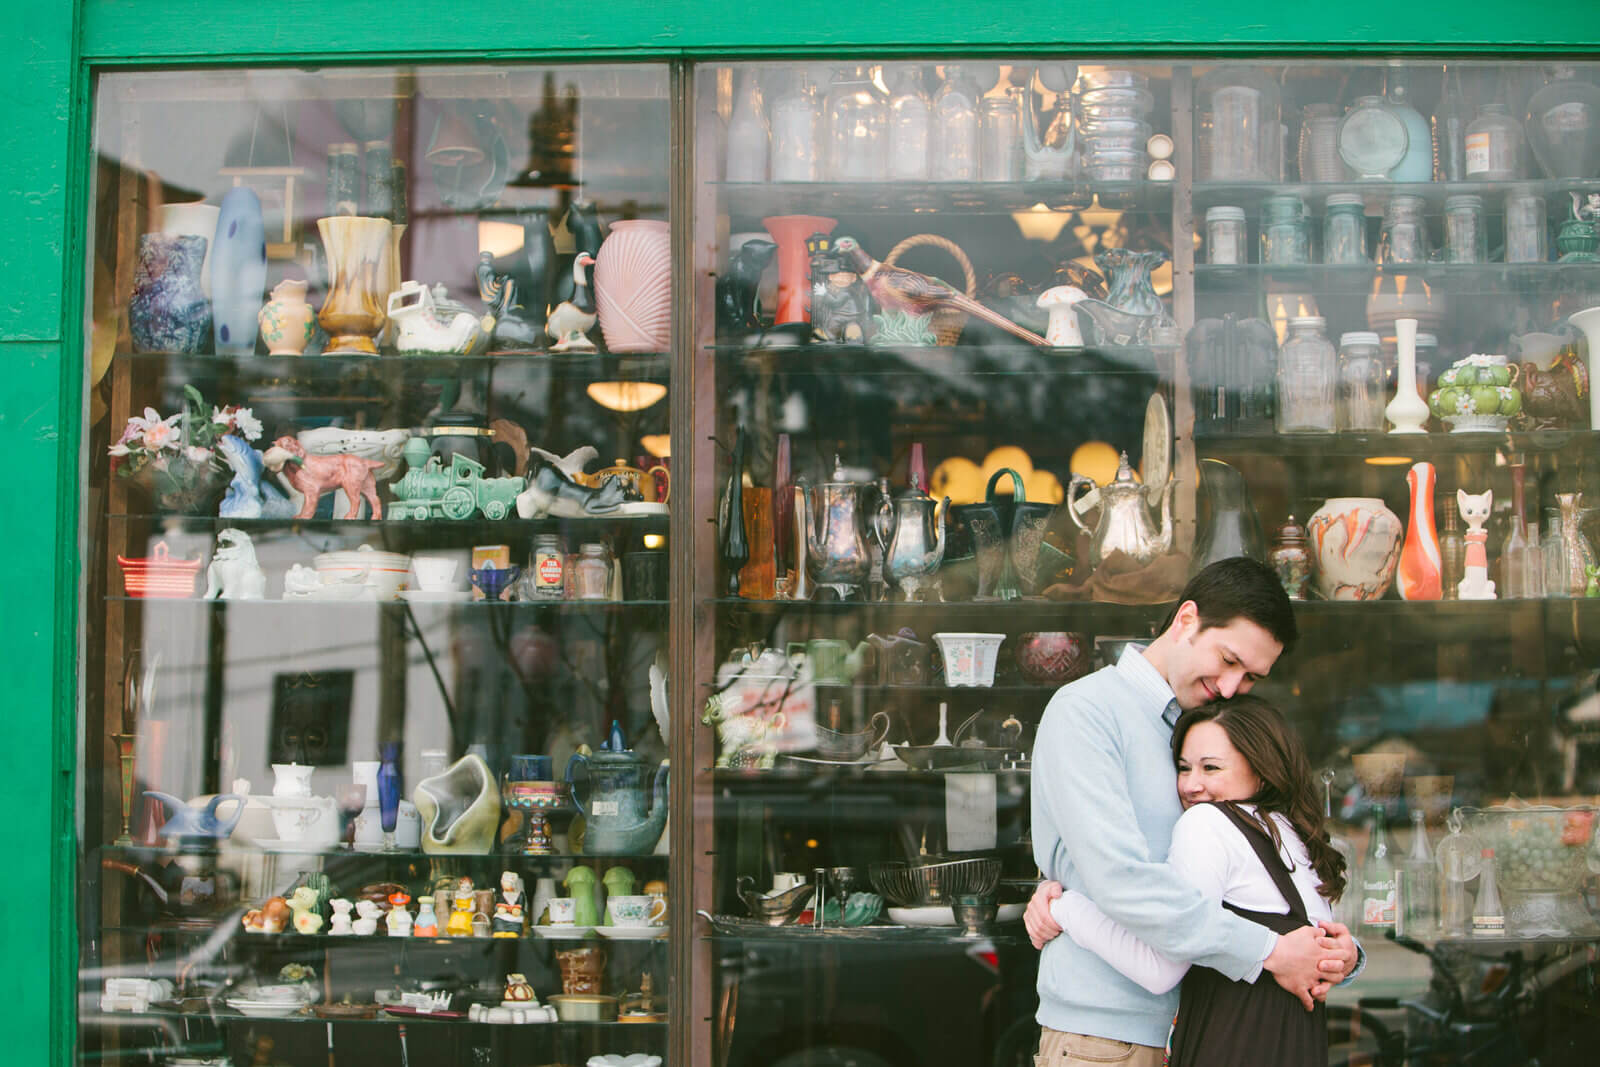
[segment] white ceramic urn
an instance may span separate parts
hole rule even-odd
[[[1307,536],[1312,548],[1314,581],[1319,594],[1326,600],[1373,600],[1381,598],[1389,589],[1398,565],[1403,529],[1400,519],[1379,498],[1345,497],[1328,499],[1306,523]]]

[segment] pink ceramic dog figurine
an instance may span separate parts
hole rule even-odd
[[[263,466],[276,473],[293,463],[285,473],[291,485],[303,495],[304,503],[296,518],[306,519],[314,516],[321,494],[330,489],[342,489],[351,503],[346,519],[359,519],[360,503],[363,498],[370,504],[373,519],[382,519],[382,508],[377,494],[373,471],[385,465],[383,460],[373,460],[350,454],[324,456],[309,454],[293,436],[282,436],[263,455]]]

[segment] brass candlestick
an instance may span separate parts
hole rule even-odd
[[[131,836],[132,800],[134,782],[135,746],[137,735],[132,733],[116,733],[111,736],[118,742],[120,758],[121,780],[121,804],[123,820],[123,831],[112,843],[119,846],[130,846],[135,843]]]

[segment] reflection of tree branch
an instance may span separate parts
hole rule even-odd
[[[424,634],[414,615],[410,603],[405,603],[404,608],[404,618],[425,657],[444,705],[447,719],[451,729],[452,741],[460,736],[459,726],[455,707]]]

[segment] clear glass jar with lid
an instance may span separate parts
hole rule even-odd
[[[1505,199],[1505,262],[1510,263],[1531,263],[1547,261],[1549,253],[1546,203],[1538,186],[1517,186],[1507,191]]]
[[[1467,127],[1465,142],[1466,175],[1469,180],[1504,180],[1525,177],[1522,164],[1524,132],[1521,124],[1503,103],[1491,102],[1481,105],[1477,116]]]
[[[1406,265],[1427,263],[1429,257],[1429,241],[1424,215],[1425,200],[1421,197],[1412,195],[1397,195],[1391,197],[1385,208],[1379,251],[1379,261],[1384,264]]]
[[[1363,198],[1360,194],[1330,194],[1326,199],[1323,232],[1323,262],[1332,265],[1358,265],[1371,263],[1367,239],[1367,229]]]
[[[605,600],[612,598],[612,557],[608,546],[604,543],[590,542],[581,545],[574,569],[574,600]]]
[[[1261,241],[1262,249],[1261,261],[1265,264],[1280,265],[1304,265],[1310,262],[1310,227],[1303,198],[1291,195],[1272,195],[1264,199]]]
[[[1206,211],[1206,250],[1207,262],[1213,265],[1245,265],[1248,261],[1245,211],[1241,207],[1218,205]]]
[[[1359,331],[1341,334],[1339,346],[1339,366],[1337,400],[1337,427],[1340,431],[1357,432],[1381,432],[1384,427],[1384,409],[1388,399],[1384,384],[1384,368],[1379,336],[1376,332]]]
[[[1288,336],[1280,349],[1277,376],[1277,430],[1283,433],[1334,433],[1336,426],[1337,353],[1324,334],[1325,320],[1322,316],[1296,316],[1287,320]]]
[[[979,114],[980,148],[980,175],[983,181],[1009,182],[1022,180],[1023,148],[1021,122],[1020,90],[1010,88],[1002,95],[984,97],[980,104]]]
[[[1463,194],[1446,197],[1445,203],[1445,261],[1451,263],[1481,263],[1487,261],[1487,237],[1483,216],[1483,196]]]

